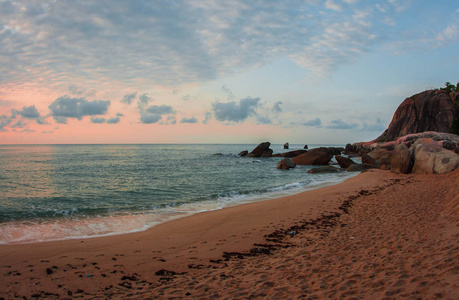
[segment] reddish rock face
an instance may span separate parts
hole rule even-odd
[[[339,155],[336,155],[335,158],[336,159],[338,163],[341,168],[345,168],[347,169],[350,165],[355,164],[355,162],[349,158],[344,157]]]
[[[286,169],[295,168],[296,164],[291,160],[293,159],[286,157],[288,158],[285,158],[277,164],[277,169]]]
[[[391,171],[395,173],[399,173],[406,174],[410,172],[411,170],[411,154],[409,148],[404,144],[400,144],[395,147],[395,148],[393,152],[392,159]]]
[[[445,132],[450,132],[451,125],[456,115],[456,109],[455,105],[459,98],[459,94],[455,92],[448,94],[440,90],[428,90],[406,99],[402,103],[397,109],[388,128],[376,141],[391,141],[397,138],[408,134],[417,133],[428,131]]]
[[[246,156],[253,157],[261,157],[265,151],[269,149],[270,145],[270,143],[268,142],[265,142],[261,143],[251,152]],[[272,155],[272,152],[271,153]]]
[[[328,151],[320,149],[313,149],[301,155],[300,155],[293,158],[291,159],[298,165],[327,165],[334,155]]]

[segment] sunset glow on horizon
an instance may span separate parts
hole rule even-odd
[[[407,97],[424,90],[443,86],[447,80],[455,84],[459,79],[459,3],[453,0],[437,1],[384,0],[372,1],[353,0],[230,1],[18,1],[0,0],[0,144],[99,144],[122,143],[245,143],[256,144],[260,142],[308,144],[335,144],[374,139],[386,129],[396,108]]]

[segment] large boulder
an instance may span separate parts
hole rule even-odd
[[[430,174],[439,174],[448,173],[459,167],[459,156],[452,151],[447,150],[431,139],[427,138],[423,138],[418,140],[412,145],[414,158],[413,173]]]
[[[356,163],[352,160],[352,159],[338,155],[336,155],[335,158],[341,168],[346,168],[346,169],[351,165]]]
[[[268,142],[265,142],[261,143],[246,156],[249,157],[261,157],[265,151],[269,149],[270,145],[270,143]]]
[[[378,165],[378,163],[373,157],[368,154],[363,154],[365,155],[362,155],[361,159],[362,163],[364,163],[374,165]]]
[[[288,152],[271,155],[274,157],[290,157],[290,158],[303,154],[307,152],[307,150],[293,150]]]
[[[295,162],[290,158],[286,157],[277,164],[277,169],[286,169],[295,168],[296,166]]]
[[[366,161],[362,155],[362,162],[365,163],[381,165],[391,165],[392,150],[388,150],[388,148],[383,147],[379,147],[368,153],[368,156],[372,158],[373,160],[368,159]]]
[[[391,171],[395,173],[399,173],[406,174],[410,172],[412,167],[411,154],[409,148],[404,144],[400,144],[395,147],[395,148],[392,155],[392,160]]]
[[[273,150],[269,148],[265,150],[264,150],[260,157],[271,157],[273,153]]]
[[[331,151],[326,148],[317,148],[315,149],[309,150],[309,151],[296,157],[292,158],[293,162],[294,162],[299,165],[327,165],[333,157],[333,151]]]
[[[458,92],[447,93],[441,90],[428,90],[408,98],[403,101],[397,109],[387,130],[381,136],[376,139],[377,142],[392,141],[404,135],[429,131],[443,132],[448,133],[455,118],[459,117],[457,114],[456,106],[459,96]]]

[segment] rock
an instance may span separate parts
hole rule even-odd
[[[362,155],[361,159],[362,163],[364,163],[374,165],[378,165],[377,161],[371,156],[369,154],[366,154]]]
[[[286,169],[295,168],[296,166],[295,162],[290,158],[286,157],[277,164],[277,169]]]
[[[391,171],[395,173],[398,173],[407,174],[411,171],[412,165],[411,158],[411,154],[409,148],[404,144],[400,144],[395,147],[395,148],[392,155],[391,164]]]
[[[242,151],[238,154],[238,156],[243,157],[247,155],[248,155],[248,151],[246,150]]]
[[[260,157],[271,157],[273,152],[273,150],[269,148],[264,151],[263,152]]]
[[[297,164],[300,165],[327,165],[331,159],[332,159],[333,155],[330,151],[325,148],[317,148],[315,149],[309,150],[309,151],[303,154],[297,156],[291,159]]]
[[[448,173],[459,167],[459,156],[453,152],[445,149],[432,139],[424,138],[416,140],[412,147],[414,162],[412,173],[429,174],[439,174]]]
[[[381,164],[391,165],[391,161],[392,153],[393,151],[383,147],[379,147],[367,154],[372,158],[373,158],[377,165],[383,165]],[[362,161],[363,163],[367,163],[374,164],[371,160],[366,160],[367,158],[365,157],[365,162],[364,160],[364,156],[362,156]]]
[[[213,156],[221,156],[224,154],[222,153],[214,153]]]
[[[295,150],[287,152],[278,154],[271,155],[274,157],[289,157],[291,158],[302,154],[307,152],[307,150]]]
[[[338,155],[336,155],[335,158],[336,159],[338,163],[341,168],[346,168],[346,169],[351,165],[356,163],[352,160],[353,159],[348,158]]]
[[[320,167],[316,167],[309,170],[308,171],[307,173],[311,173],[315,174],[316,173],[327,173],[340,172],[340,169],[337,168],[332,166],[322,166]]]
[[[387,130],[381,136],[376,139],[377,142],[392,141],[402,136],[409,134],[430,131],[449,133],[452,124],[457,115],[455,103],[458,97],[457,93],[447,93],[441,90],[428,90],[408,98],[403,101],[397,109]]]
[[[308,145],[306,145],[302,148],[305,149],[307,150],[308,149]]]
[[[289,149],[289,143],[285,143],[283,147],[283,149]]]
[[[264,143],[260,143],[254,150],[247,155],[250,157],[261,157],[261,156],[265,150],[269,149],[270,145],[270,143],[268,142],[262,142]]]
[[[369,169],[377,169],[378,167],[377,165],[363,164],[353,164],[347,168],[347,171],[350,172],[365,171]]]
[[[391,166],[389,165],[384,164],[380,166],[380,169],[383,170],[391,170]]]

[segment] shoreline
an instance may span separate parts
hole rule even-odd
[[[231,290],[229,285],[225,289],[217,284],[224,274],[248,269],[240,263],[256,264],[249,271],[257,270],[261,272],[260,261],[274,260],[273,265],[284,259],[276,256],[301,250],[305,259],[310,261],[311,253],[303,254],[306,244],[325,239],[334,233],[338,239],[342,230],[347,230],[347,226],[335,226],[346,216],[360,216],[353,212],[346,214],[343,210],[343,204],[350,199],[376,197],[372,194],[382,194],[393,189],[397,189],[397,195],[403,194],[408,185],[417,185],[416,189],[422,188],[422,184],[441,180],[453,180],[445,194],[457,193],[458,171],[452,174],[427,176],[421,175],[398,175],[377,170],[360,174],[338,184],[276,199],[250,203],[197,214],[158,225],[143,232],[97,238],[15,245],[0,245],[0,274],[4,283],[0,288],[0,297],[13,298],[22,296],[45,295],[51,298],[75,296],[98,299],[116,297],[144,298],[148,296],[186,295],[186,290],[193,288],[191,296],[201,291],[201,298],[207,294],[199,286],[205,283],[209,290],[221,288],[228,298],[244,298],[244,295],[235,295],[237,289]],[[284,232],[283,239],[295,244],[295,240],[300,239],[299,245],[284,247],[278,246],[270,250],[265,237],[277,232]],[[300,230],[302,223],[317,227],[322,217],[338,215],[339,220],[328,219],[331,227]],[[285,231],[296,227],[299,231],[289,236],[285,235]],[[316,236],[302,237],[304,234],[319,230]],[[291,262],[283,262],[283,267],[296,268]],[[319,247],[316,253],[325,253],[329,248]],[[185,289],[181,282],[196,282]],[[429,184],[430,189],[445,187]],[[458,295],[458,288],[456,284],[452,292]],[[240,254],[256,253],[245,257]],[[209,276],[219,280],[209,281]],[[279,244],[285,243],[278,236]],[[268,285],[265,291],[273,290]],[[389,244],[386,248],[397,247]],[[437,197],[446,197],[440,193]],[[379,200],[385,197],[380,195]]]
[[[267,191],[262,193],[253,193],[245,195],[241,195],[240,199],[226,200],[219,199],[185,204],[169,209],[158,209],[158,211],[121,212],[117,215],[95,216],[72,219],[57,219],[53,222],[47,222],[31,225],[23,225],[27,220],[18,221],[7,223],[7,226],[0,227],[0,230],[10,227],[9,234],[14,235],[23,232],[27,232],[31,230],[42,233],[41,239],[35,239],[33,240],[21,238],[10,239],[5,241],[0,241],[0,245],[21,245],[84,239],[88,239],[122,235],[143,232],[162,224],[197,214],[224,209],[231,207],[270,200],[290,196],[325,187],[339,184],[350,178],[357,176],[359,174],[348,173],[348,175],[333,181],[322,181],[313,185],[303,186],[298,183],[301,187],[287,188],[286,186],[296,184],[294,183],[283,186],[271,188]],[[85,230],[95,225],[99,226],[101,224],[105,227],[113,229],[104,229],[107,232],[90,235],[79,235],[63,237],[52,237],[46,236],[50,231],[57,235],[62,236],[64,232],[76,227]],[[120,230],[116,228],[119,224],[129,224],[123,226],[129,226]],[[166,210],[174,210],[169,212]]]

